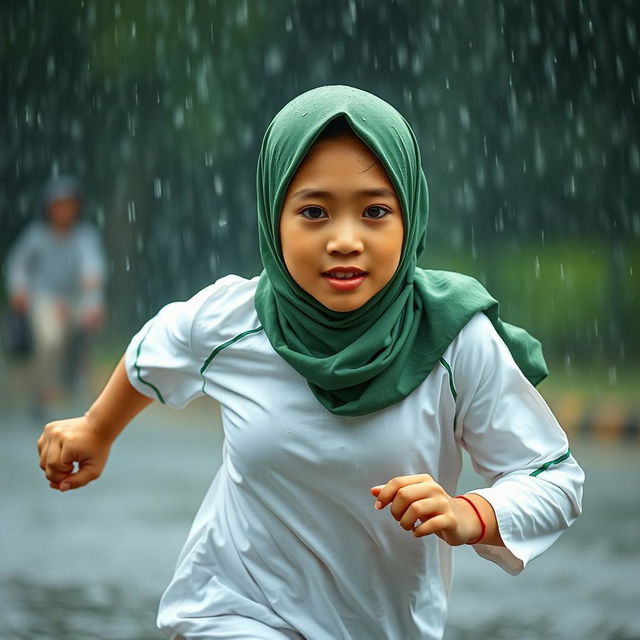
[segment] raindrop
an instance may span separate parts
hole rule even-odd
[[[470,127],[471,121],[469,109],[462,103],[459,108],[459,113],[460,121],[464,129],[468,130]]]
[[[617,382],[617,369],[615,365],[609,367],[608,372],[608,376],[609,384],[612,386],[616,384]]]
[[[265,55],[265,68],[266,72],[272,75],[276,75],[282,70],[283,66],[283,57],[280,49],[275,46],[271,46],[268,50]]]
[[[536,255],[535,258],[534,267],[534,271],[535,277],[538,281],[540,278],[540,265],[539,256]]]
[[[625,72],[624,71],[624,66],[619,56],[616,56],[616,68],[617,76],[618,80],[622,82],[624,79]]]
[[[185,116],[184,110],[181,106],[177,106],[174,111],[173,120],[175,128],[179,129],[184,126]]]
[[[222,179],[220,175],[216,173],[214,176],[214,185],[215,193],[219,196],[223,194],[224,188],[224,187]]]
[[[48,57],[46,70],[47,72],[47,76],[49,79],[53,78],[53,77],[55,73],[55,61],[54,57],[51,55]]]
[[[135,202],[133,201],[129,201],[127,206],[128,218],[128,222],[130,223],[135,222],[136,218],[135,207]]]
[[[570,54],[572,59],[576,59],[578,55],[578,48],[577,41],[575,33],[571,33],[569,38]]]
[[[355,22],[357,18],[356,7],[354,0],[350,0],[350,12],[352,21]]]
[[[217,253],[213,253],[209,255],[209,266],[212,273],[216,273],[217,266],[219,261],[219,257]]]
[[[477,259],[477,251],[475,237],[475,229],[473,225],[471,227],[471,247],[472,259],[475,260]]]
[[[157,200],[162,198],[162,184],[160,178],[156,178],[155,177],[153,186],[154,196]]]
[[[75,142],[79,142],[82,137],[82,122],[78,119],[74,118],[71,122],[70,127],[70,131],[71,137]],[[41,124],[41,117],[39,112],[37,118],[39,124]]]
[[[626,26],[627,28],[627,37],[629,45],[633,48],[635,48],[637,41],[637,34],[636,25],[632,21],[628,21]]]
[[[570,373],[572,365],[571,358],[570,354],[566,354],[565,359],[565,370]]]
[[[250,146],[254,139],[253,129],[249,126],[247,126],[242,128],[240,135],[241,141],[245,148]]]
[[[238,4],[236,15],[236,20],[238,25],[245,25],[248,21],[248,12],[249,14],[248,4],[246,0]]]
[[[366,117],[362,116],[361,119],[364,123],[365,122],[367,121]]]

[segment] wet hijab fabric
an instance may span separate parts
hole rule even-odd
[[[548,375],[540,343],[522,329],[503,322],[498,318],[499,304],[477,280],[461,274],[420,269],[415,265],[425,243],[429,204],[426,179],[422,169],[418,144],[408,123],[392,106],[372,94],[345,85],[316,88],[292,100],[275,116],[264,136],[257,169],[257,199],[260,248],[264,268],[256,294],[256,309],[265,332],[275,351],[307,380],[314,395],[334,415],[358,416],[375,412],[402,400],[425,380],[454,338],[478,311],[486,313],[526,377],[535,385]],[[344,116],[353,130],[380,160],[395,188],[403,210],[404,240],[401,261],[392,280],[361,308],[351,312],[331,311],[300,288],[287,271],[280,248],[279,217],[288,184],[316,138],[331,121]]]

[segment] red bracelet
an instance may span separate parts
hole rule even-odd
[[[480,522],[481,526],[481,534],[476,540],[465,543],[469,545],[474,545],[480,542],[484,537],[486,533],[486,524],[483,519],[478,509],[474,503],[470,499],[463,495],[459,495],[454,498],[459,498],[464,500],[471,505],[477,516]]]

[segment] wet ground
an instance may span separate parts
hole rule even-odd
[[[184,412],[152,407],[127,429],[116,444],[104,477],[83,490],[61,495],[49,489],[38,466],[34,446],[40,429],[17,413],[5,412],[2,421],[0,519],[0,639],[14,640],[160,640],[154,623],[156,603],[167,580],[196,508],[220,462],[221,435],[214,411],[204,403]],[[640,639],[640,446],[616,442],[574,440],[571,448],[588,473],[583,517],[555,546],[515,578],[477,557],[469,547],[456,550],[456,573],[446,640],[489,638],[498,640],[557,639]],[[466,472],[462,488],[474,486],[472,474]]]

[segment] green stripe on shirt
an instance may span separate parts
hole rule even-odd
[[[205,361],[200,370],[200,373],[202,377],[202,393],[206,394],[205,385],[206,387],[206,380],[204,377],[204,373],[213,359],[223,350],[236,342],[249,335],[257,333],[263,330],[262,326],[240,333],[229,340],[213,349],[211,353]]]
[[[143,384],[151,388],[156,394],[158,398],[161,403],[166,404],[158,388],[151,383],[143,379],[141,375],[140,367],[138,363],[142,345],[149,333],[152,327],[150,326],[144,336],[141,340],[138,346],[136,353],[136,358],[134,364],[134,368],[136,369],[138,380]]]
[[[439,361],[447,371],[449,376],[449,380],[450,390],[452,394],[454,401],[457,399],[457,392],[454,384],[452,371],[450,366],[446,360],[442,356]]]
[[[567,450],[567,452],[554,460],[548,462],[544,464],[540,467],[531,473],[530,476],[537,476],[543,472],[549,469],[552,465],[560,463],[567,459],[570,455],[570,450]]]
[[[235,336],[223,344],[216,347],[205,361],[203,365],[200,370],[200,372],[202,375],[211,362],[221,351],[235,343],[248,335],[252,334],[257,333],[262,330],[262,325],[254,329],[248,330]]]

